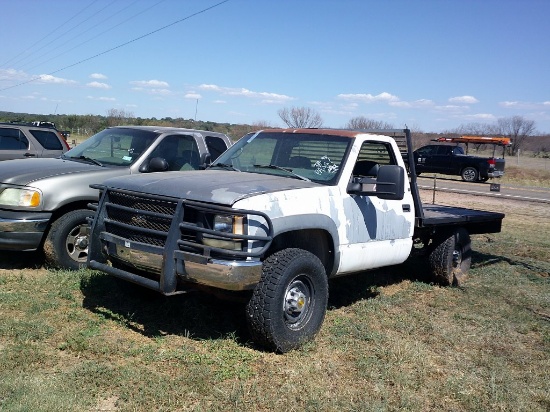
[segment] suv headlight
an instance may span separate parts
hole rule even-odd
[[[213,229],[219,232],[240,235],[244,234],[244,217],[235,215],[215,215],[213,221]],[[205,234],[203,237],[203,244],[208,246],[234,250],[241,250],[242,246],[242,240],[236,239],[232,239]]]
[[[10,188],[5,188],[0,194],[0,205],[5,206],[11,206],[30,207],[34,208],[39,206],[41,202],[42,195],[40,191],[36,189]]]

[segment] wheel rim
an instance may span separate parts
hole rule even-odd
[[[464,171],[464,176],[465,180],[469,181],[473,181],[475,179],[475,175],[476,175],[475,171],[471,169],[468,169]]]
[[[312,299],[313,291],[311,283],[305,277],[298,277],[291,282],[286,289],[284,297],[283,307],[284,319],[287,326],[291,329],[299,329],[307,321],[310,316],[312,305]]]
[[[89,242],[88,225],[86,224],[81,224],[72,229],[69,233],[67,237],[65,242],[66,250],[70,258],[77,262],[82,263],[86,261],[88,254],[88,246]]]
[[[453,268],[458,268],[461,266],[462,260],[462,252],[461,248],[457,247],[453,252],[452,260],[452,264]]]

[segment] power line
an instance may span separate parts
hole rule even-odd
[[[90,16],[79,22],[76,22],[74,25],[63,32],[43,46],[44,48],[50,45],[76,28],[81,26],[82,24],[87,22],[99,14],[104,10],[111,6],[116,0],[106,5],[94,13]],[[50,53],[49,51],[46,51],[41,54],[32,56],[35,57],[29,61],[31,62],[23,63],[22,68],[27,64],[31,63],[37,60]],[[70,41],[76,37],[84,33],[80,33],[80,34],[68,40]],[[56,47],[58,48],[62,46],[68,42],[66,42]],[[37,66],[32,66],[35,67]]]
[[[99,0],[94,0],[62,24],[59,25],[53,30],[45,36],[38,40],[33,44],[25,49],[17,55],[13,57],[9,60],[2,64],[0,67],[4,67],[15,59],[24,54],[30,50],[38,44],[59,30],[72,20],[82,13],[87,9],[97,2]]]
[[[52,75],[54,74],[83,63],[128,45],[177,24],[196,16],[202,14],[219,6],[230,1],[231,0],[224,0],[220,2],[201,10],[183,18],[173,22],[160,28],[143,35],[121,44],[87,58],[49,73],[45,75]],[[0,91],[4,91],[33,82],[42,78],[43,75],[37,76],[27,81],[23,82],[10,86],[0,89]]]
[[[155,7],[161,3],[166,0],[159,0],[158,2],[126,19],[119,23],[86,40],[54,56],[52,56],[46,60],[42,60],[37,64],[28,68],[27,70],[31,70],[59,57],[99,37],[121,25]],[[75,36],[70,39],[56,48],[59,49],[64,45],[77,38],[78,37],[83,35],[103,24],[112,18],[123,12],[132,6],[140,0],[136,0],[124,8],[113,14],[106,19]],[[29,63],[42,57],[42,56],[49,55],[53,52],[51,51],[44,53],[33,60]]]

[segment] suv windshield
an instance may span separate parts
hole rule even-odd
[[[67,158],[87,160],[97,164],[117,166],[128,166],[134,163],[149,147],[159,135],[158,133],[144,130],[139,130],[127,128],[110,128],[100,132],[65,153],[62,157]]]
[[[325,135],[305,133],[259,132],[246,135],[219,157],[211,167],[230,168],[243,172],[269,174],[294,178],[301,178],[324,184],[335,184],[340,173],[340,167],[353,139],[335,135]]]

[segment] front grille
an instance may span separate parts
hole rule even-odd
[[[108,201],[105,205],[106,216],[105,225],[106,231],[114,235],[133,241],[157,246],[164,247],[165,243],[178,202],[115,191],[108,191]]]
[[[183,199],[178,200],[164,196],[152,195],[117,189],[104,189],[105,193],[98,214],[101,218],[106,238],[110,235],[117,236],[119,245],[123,241],[136,242],[154,247],[154,253],[159,253],[158,248],[168,248],[215,258],[231,257],[233,259],[244,259],[262,255],[272,242],[273,227],[271,221],[265,213],[249,210],[239,209]],[[214,216],[218,215],[241,216],[245,230],[244,235],[218,231],[213,228]],[[266,232],[253,235],[246,234],[249,216],[255,216],[258,227],[264,227]],[[248,243],[252,244],[259,243],[252,251],[247,251]],[[241,247],[236,249],[231,247],[231,242]],[[148,250],[145,245],[142,250]]]
[[[178,202],[153,198],[149,198],[121,192],[109,191],[109,199],[110,203],[131,208],[138,210],[151,212],[170,215],[174,214]]]

